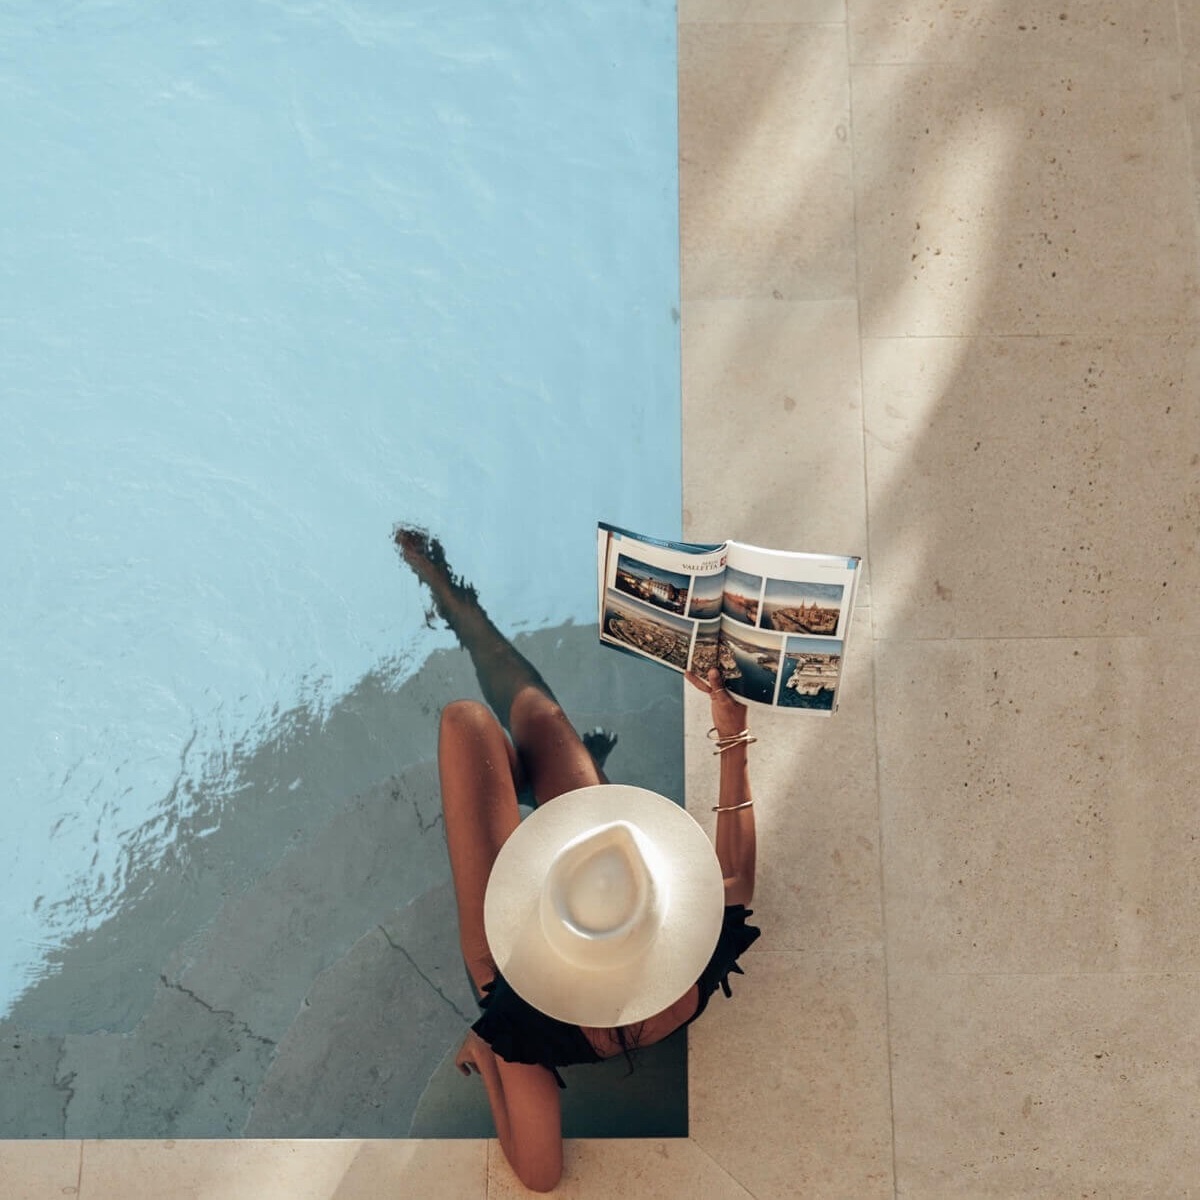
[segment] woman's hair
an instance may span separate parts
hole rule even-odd
[[[615,1027],[613,1033],[627,1062],[629,1069],[628,1074],[632,1074],[635,1066],[634,1053],[640,1049],[641,1041],[644,1032],[645,1021],[634,1024]]]

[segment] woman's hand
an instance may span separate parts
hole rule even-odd
[[[456,1066],[463,1075],[479,1074],[485,1087],[501,1147],[518,1177],[527,1188],[539,1192],[552,1191],[562,1175],[561,1105],[555,1076],[548,1068],[535,1064],[510,1063],[497,1055],[487,1043],[469,1030],[456,1056]]]
[[[717,731],[717,736],[722,738],[734,735],[747,728],[747,708],[725,689],[723,677],[719,669],[714,667],[708,671],[707,680],[692,672],[687,673],[688,680],[698,689],[710,697],[713,723]]]
[[[468,1030],[456,1056],[455,1064],[458,1071],[467,1078],[473,1071],[477,1074],[481,1073],[477,1060],[477,1052],[481,1041],[472,1030]]]

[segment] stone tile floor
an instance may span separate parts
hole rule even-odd
[[[571,1143],[563,1196],[909,1198],[920,1200],[1030,1196],[1183,1197],[1200,1193],[1200,1098],[1194,1058],[1200,1039],[1200,830],[1196,818],[1200,381],[1197,357],[1197,148],[1200,144],[1200,10],[1182,0],[1109,5],[903,0],[680,0],[680,75],[686,529],[690,535],[864,553],[869,568],[849,655],[850,685],[834,722],[756,718],[755,766],[762,861],[758,916],[765,931],[737,996],[693,1029],[689,1139]],[[199,1142],[0,1145],[6,1197],[365,1197],[393,1194],[477,1198],[520,1194],[494,1142]],[[688,698],[689,799],[705,820],[711,783],[701,712]]]

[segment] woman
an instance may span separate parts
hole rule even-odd
[[[718,670],[688,680],[709,695],[721,773],[715,850],[701,837],[716,881],[716,916],[698,916],[698,903],[672,906],[688,918],[673,935],[693,943],[652,961],[628,1006],[611,1009],[635,1018],[592,1025],[578,1016],[603,1011],[586,1005],[589,989],[580,985],[538,1008],[527,1001],[547,993],[537,966],[526,968],[519,992],[512,985],[518,965],[506,947],[502,976],[485,927],[485,893],[502,848],[512,860],[519,823],[518,794],[528,787],[539,810],[521,828],[532,827],[550,800],[565,798],[553,815],[582,836],[584,865],[576,874],[563,854],[567,879],[591,879],[615,864],[623,882],[645,873],[649,890],[636,880],[630,888],[654,896],[656,848],[644,842],[643,832],[661,817],[670,825],[695,824],[673,804],[656,805],[639,789],[605,788],[601,754],[612,746],[601,739],[585,746],[538,672],[491,623],[472,588],[452,576],[438,542],[419,530],[397,527],[393,537],[406,563],[431,590],[435,608],[470,654],[489,708],[472,701],[454,701],[442,711],[439,739],[439,767],[445,828],[455,889],[463,957],[483,1010],[458,1051],[457,1066],[464,1075],[479,1074],[485,1085],[501,1146],[520,1180],[532,1190],[549,1191],[563,1172],[558,1066],[600,1060],[660,1041],[698,1016],[718,986],[729,996],[727,976],[759,931],[746,923],[755,876],[755,830],[747,767],[748,732],[745,707],[726,691]],[[527,861],[509,861],[503,889],[494,885],[488,901],[504,889],[545,889],[545,871],[530,871]],[[697,970],[682,978],[665,1000],[654,989],[671,988],[670,971],[657,969],[660,961],[695,960],[696,941],[707,936]],[[569,817],[580,809],[631,814],[595,829],[595,817]],[[703,875],[707,867],[695,854],[672,879]],[[652,900],[644,924],[648,938],[668,935],[656,926]],[[540,942],[530,961],[545,966],[554,955]],[[492,941],[511,932],[490,913]],[[607,975],[632,981],[637,972],[618,965]],[[669,857],[680,842],[668,831],[661,840]],[[608,841],[595,854],[595,838]],[[584,970],[579,979],[601,978]]]

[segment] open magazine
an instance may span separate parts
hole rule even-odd
[[[690,670],[703,676],[715,663],[721,668],[727,689],[749,702],[828,715],[836,710],[844,650],[861,564],[860,558],[769,550],[733,541],[708,545],[657,540],[601,523],[598,530],[598,599],[601,642],[681,671]]]

